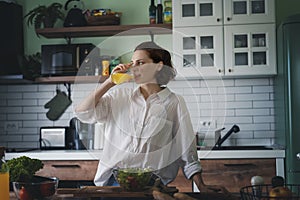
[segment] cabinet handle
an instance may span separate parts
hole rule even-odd
[[[228,72],[232,73],[230,72],[234,71],[232,69],[228,69]]]
[[[217,22],[220,22],[222,20],[219,18],[217,18]]]
[[[225,167],[254,167],[257,165],[250,163],[239,163],[235,164],[224,164]]]
[[[52,167],[57,168],[80,168],[80,165],[74,164],[65,164],[67,165],[59,164],[53,164]]]
[[[297,153],[296,156],[297,159],[300,160],[300,153]]]
[[[229,17],[227,17],[227,21],[231,21],[231,18]]]
[[[220,69],[218,69],[218,72],[221,73],[223,71]]]

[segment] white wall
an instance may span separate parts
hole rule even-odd
[[[209,80],[172,81],[169,86],[172,90],[184,96],[189,110],[195,131],[199,131],[201,128],[199,122],[203,120],[212,119],[216,121],[218,127],[226,127],[225,133],[235,123],[239,125],[241,130],[239,133],[232,135],[226,144],[263,145],[273,144],[274,138],[274,121],[273,82],[273,78],[257,78],[255,79],[226,79],[221,81]],[[41,84],[36,84],[32,85],[0,85],[0,146],[5,146],[9,148],[39,148],[39,127],[44,126],[69,126],[69,120],[73,117],[72,106],[69,107],[59,120],[53,122],[46,118],[46,113],[48,110],[44,108],[45,103],[55,96],[56,85],[49,84],[45,85]],[[95,84],[76,84],[72,86],[72,97],[75,103],[95,87]],[[7,130],[6,126],[15,123],[18,125],[17,130]],[[60,89],[66,91],[65,87],[61,83]]]

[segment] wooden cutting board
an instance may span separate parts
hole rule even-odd
[[[112,186],[88,186],[80,189],[76,188],[58,188],[57,191],[57,195],[67,195],[73,197],[89,198],[92,197],[137,197],[145,199],[153,199],[151,187],[147,190],[139,192],[131,192],[123,191],[122,187]],[[224,200],[237,199],[235,198],[230,198],[227,196],[223,194],[217,193],[184,193],[186,194],[193,197],[197,199],[206,200],[212,200],[210,199],[219,200]],[[168,187],[167,189],[169,193],[174,193],[178,190],[174,187]]]

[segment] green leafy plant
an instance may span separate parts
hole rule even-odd
[[[32,159],[28,157],[24,156],[21,156],[21,157],[10,159],[12,160],[9,160],[4,164],[2,166],[3,169],[9,169],[10,179],[11,182],[29,182],[38,170],[43,168],[43,164],[41,160],[37,159]]]
[[[32,80],[33,80],[36,78],[41,76],[41,53],[39,52],[36,53],[31,55],[24,55],[22,62],[21,69],[21,70],[23,74],[25,79]]]
[[[63,5],[59,3],[52,3],[52,4],[48,6],[42,5],[40,5],[33,9],[27,14],[23,17],[25,18],[28,17],[27,21],[27,25],[34,25],[35,29],[41,28],[43,24],[44,29],[45,28],[53,27],[57,20],[59,19],[64,20],[64,14],[62,11],[62,9]]]

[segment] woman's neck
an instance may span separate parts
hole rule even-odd
[[[140,87],[140,90],[145,99],[146,101],[148,97],[153,94],[160,92],[162,89],[159,85],[155,83],[152,83],[150,84],[141,85]]]

